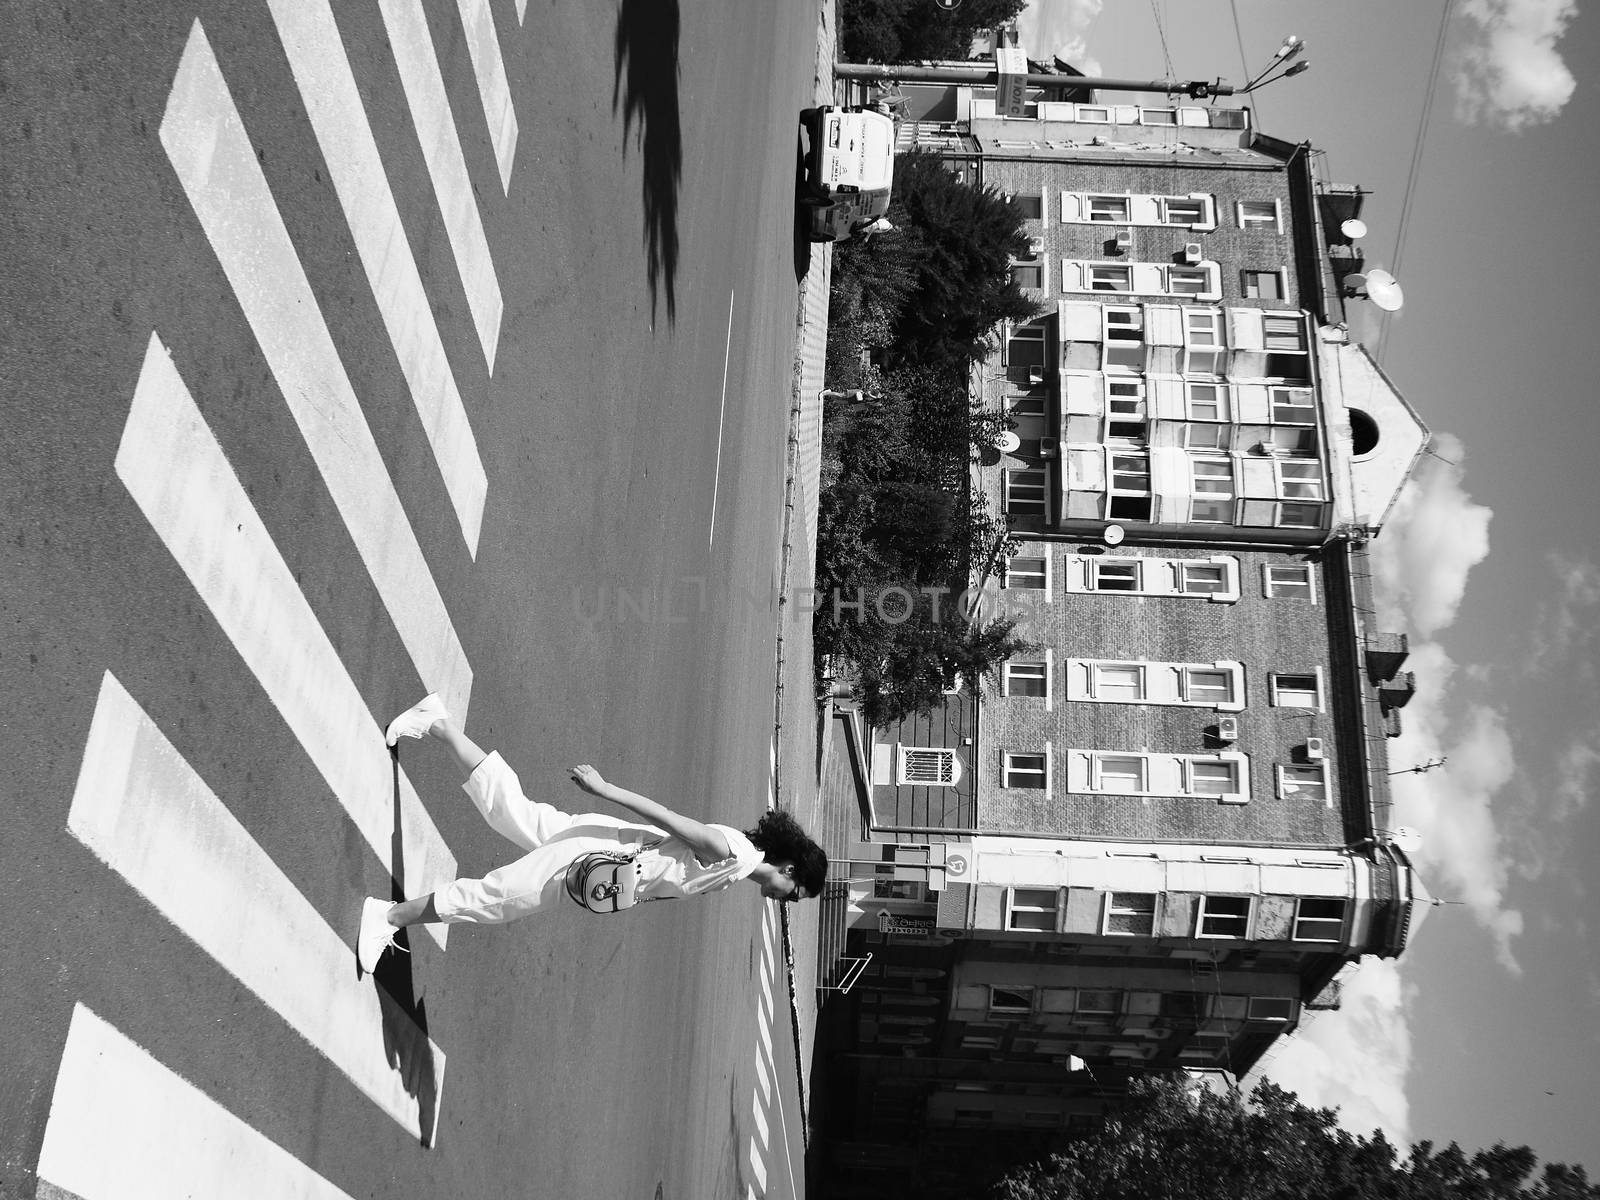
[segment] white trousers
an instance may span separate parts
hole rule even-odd
[[[492,829],[529,853],[478,879],[460,878],[432,893],[439,920],[448,923],[502,923],[557,905],[573,905],[564,888],[565,869],[579,856],[598,850],[633,849],[642,842],[660,840],[665,834],[655,828],[596,813],[567,814],[548,804],[530,800],[522,791],[518,777],[497,752],[490,753],[474,770],[462,786]]]

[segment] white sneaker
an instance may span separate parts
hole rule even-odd
[[[363,974],[373,974],[385,951],[392,947],[401,949],[394,940],[398,929],[388,923],[387,917],[391,904],[375,898],[366,898],[363,903],[356,944],[358,964]]]
[[[420,738],[426,735],[432,724],[441,719],[448,719],[449,715],[437,693],[431,693],[421,701],[395,718],[388,726],[385,732],[386,745],[393,747],[400,737]]]

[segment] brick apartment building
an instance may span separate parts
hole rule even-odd
[[[1047,310],[1039,319],[1002,330],[994,354],[973,373],[972,394],[1013,418],[1014,432],[973,479],[1008,516],[1020,548],[993,570],[991,601],[1019,614],[1038,651],[1005,663],[997,679],[964,683],[937,712],[857,735],[868,810],[848,868],[848,952],[859,977],[828,1006],[834,1196],[867,1195],[886,1172],[905,1174],[934,1147],[1034,1146],[1103,1111],[1136,1072],[1183,1068],[1241,1076],[1318,1008],[1337,1007],[1339,973],[1363,955],[1399,955],[1427,899],[1390,817],[1386,743],[1411,692],[1403,639],[1375,629],[1367,550],[1428,439],[1427,429],[1343,325],[1347,276],[1362,264],[1346,224],[1360,212],[1362,192],[1321,181],[1314,150],[1255,133],[1247,110],[1040,99],[1025,118],[997,119],[983,89],[958,88],[946,100],[945,119],[905,123],[901,139],[935,147],[965,177],[1015,196],[1029,215],[1030,254],[1012,269]]]

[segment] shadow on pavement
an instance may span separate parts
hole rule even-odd
[[[615,39],[613,114],[621,104],[624,118],[624,142],[631,132],[643,156],[644,239],[653,318],[663,292],[668,323],[675,322],[675,282],[678,258],[677,214],[682,170],[682,142],[678,98],[680,16],[677,0],[620,0]]]
[[[812,255],[812,244],[809,237],[810,210],[803,202],[805,187],[805,153],[804,134],[797,135],[795,180],[794,262],[795,277],[797,282],[803,280],[809,272]]]

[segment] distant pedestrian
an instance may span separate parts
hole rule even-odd
[[[481,878],[459,878],[429,894],[392,904],[372,897],[364,902],[357,940],[358,964],[370,974],[400,928],[421,923],[501,923],[574,902],[568,884],[593,862],[589,855],[628,856],[638,901],[686,897],[721,890],[747,878],[768,898],[790,901],[814,897],[822,891],[828,866],[825,854],[787,813],[769,810],[749,833],[684,816],[652,800],[609,783],[587,763],[570,769],[570,778],[582,790],[627,809],[639,819],[635,823],[597,813],[570,814],[524,796],[517,776],[497,752],[485,752],[454,725],[438,695],[430,695],[390,723],[385,738],[391,747],[402,737],[435,739],[444,743],[466,776],[463,788],[491,827],[528,853]]]

